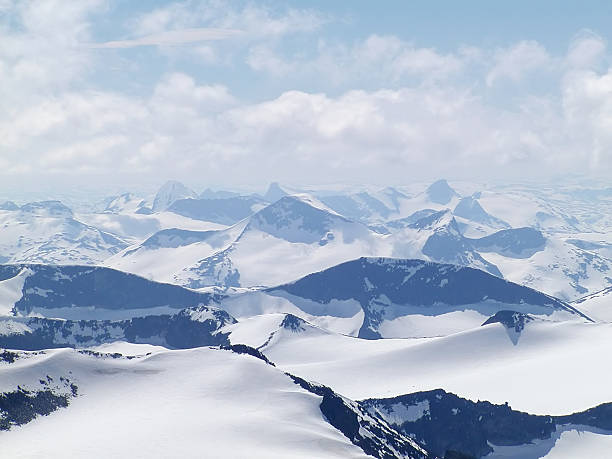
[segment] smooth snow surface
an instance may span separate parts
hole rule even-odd
[[[517,338],[514,330],[508,330],[504,325],[497,323],[438,338],[366,340],[334,334],[291,334],[264,346],[259,349],[281,368],[299,376],[328,385],[349,398],[356,399],[391,397],[403,394],[440,388],[472,400],[485,400],[499,404],[509,402],[513,409],[536,414],[561,415],[581,411],[611,400],[610,386],[602,381],[612,381],[612,367],[604,362],[612,352],[612,324],[589,324],[581,322],[553,322],[537,321],[527,325]],[[252,319],[249,332],[239,332],[241,324],[236,325],[230,339],[235,343],[246,335],[252,344],[264,343],[269,335],[267,326],[261,325],[263,336],[258,341],[255,337],[256,319],[270,324],[271,319],[265,316]]]
[[[73,399],[68,407],[6,432],[0,432],[0,458],[63,458],[67,457],[108,458],[158,458],[162,457],[199,458],[205,457],[252,458],[357,458],[366,457],[361,450],[324,420],[319,408],[321,398],[303,390],[279,370],[254,357],[208,348],[199,348],[191,350],[158,352],[148,357],[127,360],[81,355],[72,350],[55,350],[0,366],[0,391],[15,390],[18,385],[30,388],[37,386],[39,379],[49,374],[55,379],[67,375],[79,388],[79,396]]]
[[[554,448],[544,457],[548,459],[574,459],[579,458],[602,459],[609,458],[612,451],[612,434],[600,432],[596,433],[588,430],[570,430],[561,433],[560,437],[555,444]]]
[[[612,322],[612,288],[609,288],[574,302],[574,306],[578,309],[596,320],[604,322]]]

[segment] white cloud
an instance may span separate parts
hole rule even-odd
[[[566,115],[568,131],[571,133],[573,141],[581,145],[583,149],[589,152],[588,160],[591,167],[609,169],[612,161],[612,69],[608,69],[605,73],[599,74],[591,70],[573,71],[566,75],[563,82],[563,107]]]
[[[232,29],[210,28],[192,28],[190,29],[172,30],[143,36],[136,39],[127,40],[113,41],[88,45],[92,48],[105,48],[109,49],[116,48],[129,48],[143,46],[172,46],[209,41],[223,40],[235,37],[241,34],[241,30]]]
[[[549,157],[550,148],[561,146],[563,138],[550,137],[550,132],[562,132],[561,120],[542,117],[542,110],[532,107],[532,112],[512,113],[487,107],[469,91],[435,88],[421,88],[371,91],[349,91],[337,97],[291,91],[271,100],[253,104],[237,104],[224,87],[198,85],[187,75],[173,74],[165,77],[147,100],[136,101],[107,94],[90,95],[82,98],[69,94],[58,100],[51,112],[58,111],[50,124],[43,115],[34,116],[36,109],[24,115],[41,125],[36,136],[23,129],[15,144],[26,148],[20,160],[33,168],[49,168],[55,172],[71,173],[75,169],[110,174],[138,175],[145,170],[164,175],[204,179],[223,175],[229,184],[247,180],[267,180],[272,173],[293,180],[314,179],[331,181],[336,177],[378,181],[398,181],[417,170],[424,174],[433,170],[467,174],[482,171],[483,165],[492,170],[523,171],[526,163],[555,168],[564,163],[562,151]],[[541,129],[540,117],[553,124],[553,129]]]
[[[417,78],[428,80],[439,80],[454,76],[462,72],[467,64],[473,60],[474,55],[469,53],[443,54],[432,48],[419,48],[394,36],[382,36],[374,34],[349,46],[343,43],[320,41],[314,55],[286,55],[275,43],[264,43],[251,48],[246,62],[253,70],[266,73],[271,76],[282,77],[292,74],[300,78],[327,80],[337,86],[346,85],[367,81],[375,81],[382,85],[399,83],[406,79]]]
[[[488,73],[486,77],[486,82],[488,86],[493,86],[497,81],[505,79],[515,82],[519,81],[535,70],[550,67],[554,61],[544,47],[535,41],[522,41],[506,49],[501,49],[496,51],[494,57],[494,65]]]
[[[246,61],[250,68],[257,71],[266,73],[277,77],[284,76],[296,71],[297,67],[294,63],[283,59],[267,46],[263,45],[257,45],[250,48]]]
[[[577,35],[570,45],[566,58],[566,64],[572,68],[590,68],[598,64],[604,56],[606,49],[606,43],[600,36],[588,31],[584,31]]]
[[[324,18],[304,10],[273,11],[252,6],[224,10],[214,1],[209,9],[189,3],[173,4],[140,19],[131,43],[177,44],[181,40],[204,40],[213,29],[245,31],[231,39],[247,44],[242,57],[248,58],[248,66],[232,60],[231,71],[249,73],[242,78],[264,78],[266,73],[285,80],[292,76],[306,80],[330,80],[336,85],[332,95],[292,89],[270,97],[260,97],[253,86],[253,101],[247,102],[234,95],[229,84],[220,84],[216,73],[166,72],[149,87],[133,94],[129,89],[96,89],[87,83],[102,54],[80,44],[93,42],[89,16],[106,6],[101,1],[59,2],[42,0],[8,5],[17,27],[0,29],[0,176],[17,180],[63,176],[86,181],[90,178],[142,180],[143,173],[157,181],[172,176],[202,182],[209,180],[230,184],[264,181],[280,177],[296,181],[339,181],[402,182],[414,177],[441,175],[457,176],[546,174],[567,171],[612,172],[612,71],[600,69],[606,57],[605,43],[593,35],[575,39],[566,57],[553,57],[537,42],[521,42],[498,51],[463,47],[445,53],[430,47],[420,47],[394,36],[371,35],[349,44],[312,37],[312,49],[289,53],[277,39],[300,32],[318,30]],[[503,80],[528,82],[543,69],[554,75],[549,93],[541,95],[525,92],[517,101],[501,103],[487,100],[485,83],[493,85]],[[227,57],[208,42],[192,47],[209,61],[217,62]],[[483,68],[487,56],[495,56],[493,68]],[[196,27],[199,32],[189,38],[182,34]],[[184,13],[196,11],[196,18]]]
[[[171,31],[179,31],[191,28],[211,28],[242,31],[244,40],[280,37],[301,32],[310,32],[316,30],[328,20],[319,13],[309,9],[279,8],[273,9],[268,7],[252,4],[241,7],[236,3],[209,0],[196,2],[188,1],[171,3],[147,13],[130,22],[129,26],[134,32],[137,37],[161,34]]]

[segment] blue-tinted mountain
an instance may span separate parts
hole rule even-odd
[[[195,231],[173,228],[162,230],[145,240],[140,246],[147,249],[168,248],[176,248],[185,246],[204,241],[211,241],[216,237],[220,238],[219,245],[222,245],[225,241],[224,234],[221,230],[199,231]]]
[[[109,260],[108,265],[114,268],[146,275],[151,272],[156,273],[156,279],[195,288],[212,286],[231,287],[272,286],[293,280],[307,274],[353,258],[362,254],[375,255],[379,247],[388,254],[391,250],[384,236],[370,229],[362,223],[352,221],[328,209],[313,198],[303,195],[286,196],[258,211],[246,219],[226,229],[209,232],[171,230],[159,232],[140,245],[127,250]],[[173,253],[167,248],[181,248],[176,257],[166,263],[167,271],[158,268],[156,253],[164,257],[172,257]],[[281,263],[278,255],[279,251],[283,254]]]
[[[546,243],[546,239],[542,232],[534,228],[529,227],[501,230],[488,236],[477,239],[470,239],[470,244],[477,250],[483,252],[495,252],[508,257],[515,258],[528,258],[537,252],[543,250]]]
[[[245,231],[255,229],[290,242],[315,243],[325,244],[325,239],[338,224],[345,224],[363,226],[340,215],[332,213],[314,205],[306,198],[294,196],[285,196],[271,205],[264,208],[251,217]]]
[[[241,194],[234,192],[230,191],[218,190],[213,190],[210,188],[206,188],[199,196],[200,199],[224,199],[228,198],[237,197]]]
[[[389,221],[385,223],[385,226],[395,229],[399,229],[408,227],[414,224],[419,221],[436,214],[440,215],[437,210],[431,209],[423,209],[417,211],[406,217]]]
[[[484,401],[471,401],[439,389],[421,392],[390,398],[364,400],[358,403],[372,415],[388,422],[391,427],[425,445],[431,452],[439,457],[451,457],[478,458],[485,457],[501,446],[508,452],[508,447],[517,447],[513,451],[516,456],[503,455],[505,457],[538,458],[543,456],[552,449],[558,437],[563,430],[604,430],[612,434],[612,403],[607,403],[579,413],[563,416],[534,415],[514,410],[508,404],[497,405]],[[454,452],[463,456],[452,456],[448,452]]]
[[[366,192],[345,195],[344,194],[323,196],[319,197],[320,201],[333,210],[346,217],[354,220],[363,221],[367,221],[374,218],[385,219],[389,217],[396,209],[390,209],[381,201]],[[401,193],[398,195],[392,195],[396,200]]]
[[[0,265],[0,281],[11,279],[18,275],[25,277],[21,298],[14,303],[13,310],[15,314],[27,314],[34,311],[43,312],[47,315],[58,317],[59,308],[68,308],[77,316],[79,310],[88,311],[99,311],[144,310],[161,307],[179,309],[208,303],[211,299],[210,295],[193,291],[174,285],[154,282],[138,276],[103,267],[81,266],[59,266],[20,264]]]
[[[312,383],[291,374],[287,374],[295,383],[304,389],[322,398],[320,405],[321,412],[325,419],[334,427],[343,433],[351,442],[359,447],[369,456],[386,459],[405,458],[420,459],[435,458],[431,453],[409,436],[405,435],[390,427],[387,422],[379,417],[370,415],[366,408],[359,403],[348,399],[336,393],[330,387]]]
[[[154,199],[152,210],[155,212],[163,211],[167,209],[175,202],[181,199],[192,198],[197,199],[198,197],[197,193],[187,187],[178,181],[168,181],[158,191]]]
[[[25,204],[19,208],[20,212],[37,216],[71,218],[73,214],[72,210],[60,201],[54,200],[34,202]]]
[[[501,273],[497,267],[483,258],[474,248],[468,239],[464,237],[460,230],[457,222],[449,210],[443,210],[429,214],[409,225],[406,227],[421,232],[427,232],[431,233],[422,248],[422,253],[434,261],[460,265],[477,267],[499,277],[502,277]]]
[[[179,199],[169,206],[168,210],[177,214],[193,219],[212,222],[227,225],[231,225],[251,215],[266,204],[265,201],[255,196],[239,196],[216,199]]]
[[[475,310],[488,317],[498,311],[511,309],[520,312],[548,316],[557,311],[563,311],[574,317],[584,317],[572,307],[554,298],[534,290],[504,280],[480,270],[467,267],[414,260],[375,258],[361,258],[312,274],[292,283],[268,289],[269,294],[279,296],[288,295],[310,301],[304,303],[296,299],[295,304],[309,314],[317,315],[321,304],[329,304],[334,300],[356,300],[364,311],[363,324],[358,336],[371,339],[380,338],[379,328],[384,322],[412,314],[435,316],[454,311]],[[333,315],[333,309],[326,308],[326,314]]]
[[[62,347],[73,347],[80,348],[96,346],[117,341],[161,345],[171,348],[182,349],[204,346],[229,344],[227,334],[220,331],[223,326],[237,322],[226,311],[201,305],[193,308],[184,309],[174,314],[151,315],[116,321],[106,320],[69,320],[32,317],[22,318],[8,317],[0,318],[0,347],[12,349],[35,350]]]
[[[120,195],[109,199],[103,211],[105,213],[110,213],[117,214],[132,211],[138,213],[146,213],[147,211],[152,212],[146,205],[146,201],[143,199],[131,193],[124,193]]]
[[[110,256],[119,252],[129,245],[126,241],[108,232],[82,222],[76,219],[71,209],[59,201],[42,201],[28,203],[16,209],[10,206],[0,214],[0,225],[2,229],[0,236],[0,262],[33,263],[90,264],[99,263]]]
[[[504,227],[509,228],[510,226],[505,222],[491,215],[484,210],[477,199],[473,196],[462,198],[456,206],[453,212],[455,216],[461,217],[471,221],[495,227]]]
[[[262,198],[268,202],[273,203],[282,198],[292,193],[285,190],[276,182],[271,182],[266,192]]]
[[[13,211],[19,210],[19,206],[15,203],[12,201],[6,201],[0,204],[0,210],[4,210]]]
[[[425,193],[430,201],[442,205],[446,205],[455,197],[459,196],[457,192],[451,188],[446,180],[442,179],[431,184],[427,189]]]

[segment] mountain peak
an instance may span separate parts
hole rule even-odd
[[[272,203],[290,194],[280,186],[278,182],[273,182],[269,185],[268,189],[264,195],[264,199]]]
[[[19,206],[12,201],[6,201],[0,204],[0,210],[15,211],[19,210]]]
[[[308,324],[306,321],[292,314],[287,314],[283,320],[280,325],[280,327],[289,330],[296,332],[300,332],[305,330],[304,325]]]
[[[180,199],[191,198],[197,199],[199,197],[194,191],[177,181],[168,181],[160,188],[156,195],[153,205],[153,211],[161,211],[165,210],[169,207],[176,201]]]
[[[480,193],[476,193],[472,196],[462,198],[456,206],[453,212],[456,216],[461,217],[474,222],[504,227],[509,227],[508,224],[490,215],[481,205],[478,200]]]
[[[453,197],[458,196],[458,193],[449,186],[448,182],[444,179],[441,179],[431,184],[427,189],[426,193],[430,201],[438,204],[445,205],[451,201]]]
[[[411,228],[421,230],[430,229],[436,229],[444,227],[450,227],[455,232],[459,232],[457,223],[453,215],[449,209],[444,209],[439,211],[435,211],[419,219],[408,225]]]
[[[104,210],[105,213],[119,213],[126,210],[131,210],[135,211],[145,206],[144,200],[140,198],[129,192],[126,192],[112,199],[108,204]]]
[[[312,243],[318,241],[324,245],[335,237],[331,232],[336,223],[349,221],[328,208],[310,195],[297,195],[285,196],[261,210],[251,217],[250,225],[269,234],[294,242]]]
[[[71,218],[73,215],[72,210],[60,201],[56,200],[50,200],[46,201],[32,202],[23,205],[20,209],[22,213],[32,214],[37,216],[52,217],[58,217]]]

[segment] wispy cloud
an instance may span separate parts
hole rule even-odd
[[[100,43],[89,44],[88,46],[92,48],[103,49],[130,48],[144,46],[174,46],[209,41],[215,41],[228,39],[242,34],[241,30],[234,29],[212,28],[191,28],[187,29],[166,31],[137,38],[128,40],[111,41]]]

